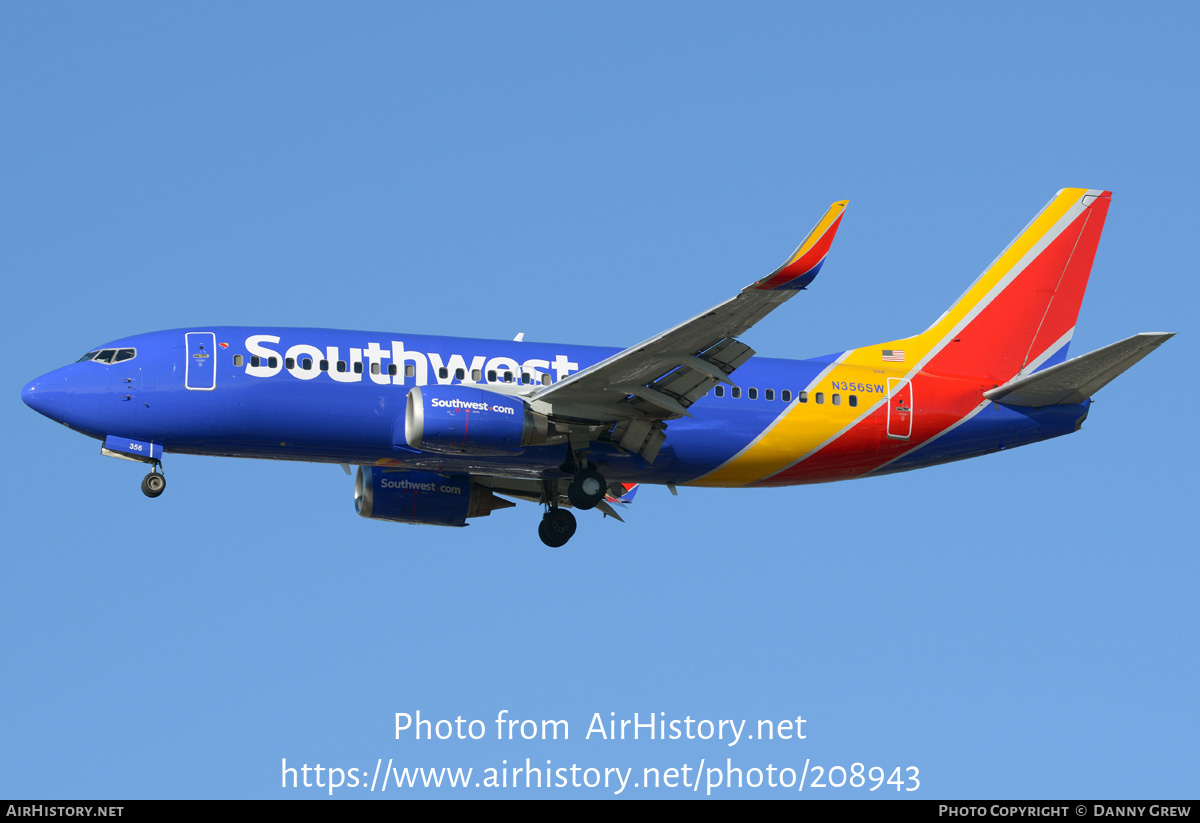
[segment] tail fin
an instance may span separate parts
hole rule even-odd
[[[1112,194],[1106,191],[1073,188],[1061,190],[987,268],[951,308],[920,336],[884,345],[888,351],[908,349],[921,360],[923,369],[934,373],[977,376],[1002,383],[1064,360],[1086,287]]]

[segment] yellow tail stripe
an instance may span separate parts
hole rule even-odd
[[[906,377],[916,372],[972,312],[986,304],[996,288],[1047,234],[1066,225],[1065,217],[1080,204],[1086,189],[1063,189],[1054,198],[993,262],[953,306],[926,331],[914,337],[896,340],[852,350],[834,367],[822,375],[805,390],[832,393],[831,381],[884,382],[887,376]],[[885,398],[879,397],[875,403],[858,407],[853,414],[847,414],[850,407],[796,403],[754,443],[727,463],[692,483],[703,486],[742,486],[752,484],[784,470],[825,446],[870,414]],[[880,349],[905,349],[906,369],[899,372],[881,367]]]

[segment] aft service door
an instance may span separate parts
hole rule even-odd
[[[887,434],[888,438],[907,440],[911,436],[913,418],[912,387],[912,382],[894,378],[888,378],[887,425]]]
[[[185,334],[186,342],[185,387],[191,390],[213,390],[216,384],[216,349],[215,332],[191,332]]]

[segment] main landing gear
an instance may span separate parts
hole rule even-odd
[[[155,498],[161,495],[165,489],[166,484],[165,475],[160,472],[161,464],[156,461],[153,471],[145,476],[141,483],[141,489],[144,495],[150,498]]]
[[[584,449],[570,448],[566,462],[562,465],[561,470],[574,476],[568,487],[567,496],[573,506],[581,510],[592,509],[603,500],[607,492],[607,481],[588,460]]]
[[[543,543],[552,548],[558,548],[566,544],[576,531],[577,524],[574,515],[568,510],[556,507],[548,510],[544,515],[538,527],[538,534]]]
[[[574,474],[566,495],[572,507],[581,510],[588,510],[597,506],[607,495],[607,480],[582,455],[572,452],[561,470]],[[548,546],[555,548],[563,546],[575,533],[577,525],[575,516],[568,510],[558,507],[559,493],[554,482],[547,480],[545,487],[545,495],[543,499],[549,506],[538,528],[539,537]]]
[[[587,510],[593,508],[604,499],[607,491],[607,484],[601,473],[586,465],[577,471],[568,488],[568,498],[573,506],[582,510]]]

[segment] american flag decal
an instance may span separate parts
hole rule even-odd
[[[882,350],[882,361],[904,362],[905,358],[905,354],[904,350]]]

